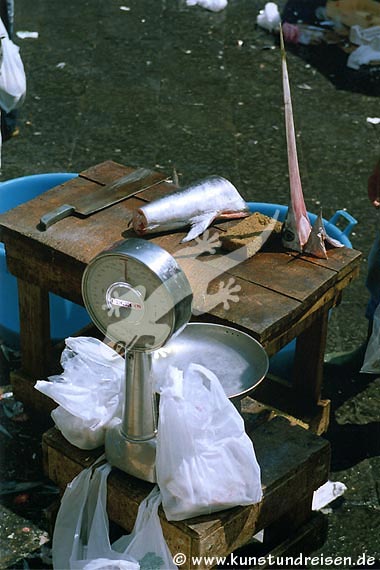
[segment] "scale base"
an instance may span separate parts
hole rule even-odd
[[[107,461],[113,466],[118,468],[123,471],[140,479],[154,483],[156,483],[156,472],[155,468],[156,450],[156,437],[141,441],[131,440],[126,437],[122,431],[122,424],[120,423],[110,427],[106,430],[105,445],[105,453]]]

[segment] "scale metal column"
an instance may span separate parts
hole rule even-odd
[[[136,477],[152,482],[156,482],[155,463],[157,420],[156,397],[153,384],[152,363],[152,352],[162,347],[174,335],[179,333],[187,324],[191,315],[192,291],[186,276],[173,257],[163,249],[150,241],[134,238],[130,238],[119,245],[95,257],[86,268],[82,281],[82,293],[85,305],[94,323],[108,339],[125,346],[125,406],[123,420],[112,423],[106,433],[105,454],[110,464]]]

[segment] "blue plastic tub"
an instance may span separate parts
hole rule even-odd
[[[324,219],[324,223],[327,234],[332,238],[337,239],[347,247],[352,248],[349,236],[353,228],[357,224],[357,220],[344,210],[338,210],[328,221]],[[293,370],[293,364],[296,345],[296,339],[295,339],[270,358],[269,374],[271,374],[282,378],[291,379]],[[289,207],[277,204],[248,202],[248,206],[251,212],[259,212],[272,218],[278,210],[278,218],[279,221],[284,221]],[[307,212],[311,223],[312,225],[318,215]],[[335,224],[343,222],[345,226],[343,230]]]
[[[0,183],[0,213],[3,213],[21,204],[34,198],[40,194],[78,175],[73,173],[47,173],[21,177]],[[17,279],[7,271],[4,243],[0,243],[0,280],[1,284],[0,295],[0,338],[10,347],[19,349],[19,315],[17,285]],[[54,294],[50,294],[50,314],[52,339],[56,341],[67,337],[90,322],[90,318],[86,310],[81,306],[77,305]]]
[[[328,220],[323,219],[326,231],[329,236],[335,239],[337,239],[347,247],[352,248],[352,245],[349,239],[349,236],[353,228],[357,224],[357,220],[350,215],[346,210],[337,210],[333,216]],[[283,205],[269,203],[249,202],[247,204],[251,212],[257,211],[265,215],[273,217],[278,209],[279,212],[278,219],[280,222],[284,221],[287,213],[288,207]],[[313,224],[318,215],[308,212],[308,214],[311,224]],[[345,226],[343,230],[338,227],[337,223],[343,222]]]

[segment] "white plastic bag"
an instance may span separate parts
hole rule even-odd
[[[107,486],[107,477],[112,467],[107,463],[95,469],[90,468],[84,470],[68,485],[62,498],[55,525],[52,544],[53,566],[55,570],[75,570],[84,569],[89,570],[102,559],[111,562],[109,568],[117,568],[114,561],[123,561],[122,569],[129,570],[139,570],[140,566],[137,561],[127,554],[122,554],[114,551],[111,547],[108,530],[109,523],[106,508]],[[103,562],[102,570],[106,569],[107,565]]]
[[[380,374],[380,303],[376,309],[374,313],[373,320],[373,327],[372,331],[366,350],[362,367],[360,372],[364,373],[373,374]]]
[[[26,92],[26,78],[23,63],[19,51],[19,47],[10,40],[5,26],[0,18],[0,38],[1,42],[0,57],[0,106],[6,113],[20,106],[24,100]]]
[[[164,539],[158,514],[161,497],[159,489],[155,486],[139,507],[137,518],[131,534],[123,536],[111,545],[109,539],[108,516],[106,511],[107,491],[107,477],[112,467],[108,463],[95,469],[90,468],[82,471],[68,486],[63,496],[56,522],[53,538],[53,565],[55,570],[107,570],[137,570],[152,569],[173,570],[177,569],[172,560],[172,556]]]
[[[259,13],[257,17],[257,24],[261,27],[271,32],[278,29],[281,22],[281,18],[277,4],[273,2],[267,2],[264,7]]]
[[[104,444],[105,430],[110,421],[115,417],[122,417],[122,412],[124,400],[124,359],[112,349],[97,339],[90,337],[70,337],[65,340],[66,347],[61,356],[61,364],[64,370],[62,374],[49,377],[49,381],[37,381],[35,388],[51,398],[60,405],[51,414],[58,428],[69,442],[82,449],[93,449]]]
[[[177,568],[173,561],[173,557],[167,545],[163,535],[158,511],[162,498],[159,487],[156,485],[140,505],[134,528],[131,534],[122,537],[113,543],[112,547],[115,551],[125,553],[139,561],[141,570],[150,570],[154,569],[161,570],[176,570]]]
[[[170,367],[166,384],[162,387],[160,395],[156,466],[157,480],[161,491],[163,507],[168,520],[181,520],[198,515],[210,513],[235,506],[258,503],[262,497],[260,470],[251,441],[245,431],[243,418],[228,399],[217,377],[209,369],[197,364],[191,364],[184,374],[178,368]]]

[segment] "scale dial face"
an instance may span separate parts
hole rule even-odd
[[[82,282],[82,292],[86,307],[95,325],[111,340],[125,344],[127,350],[150,351],[162,347],[177,329],[188,322],[191,312],[191,302],[188,301],[191,290],[186,278],[169,254],[157,246],[153,246],[161,251],[174,262],[164,269],[150,266],[144,260],[144,244],[142,250],[138,247],[136,251],[138,259],[134,254],[133,248],[129,247],[125,252],[116,250],[104,253],[92,260],[85,270]],[[185,311],[178,311],[176,304],[178,297],[178,285],[182,286],[185,282],[184,296],[187,300]],[[128,241],[148,243],[143,240],[132,239]],[[176,271],[169,270],[174,267]],[[153,244],[149,244],[150,250]],[[180,299],[183,305],[184,299]]]

